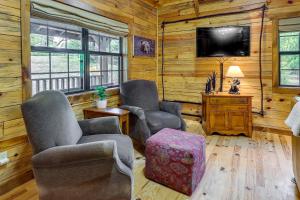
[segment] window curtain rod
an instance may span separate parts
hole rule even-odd
[[[264,26],[265,12],[268,8],[266,4],[265,4],[261,6],[256,8],[242,10],[240,11],[229,12],[214,14],[196,17],[172,21],[163,21],[161,25],[162,31],[162,40],[161,44],[162,48],[161,52],[162,54],[162,62],[161,69],[162,79],[161,77],[162,84],[162,88],[163,98],[161,99],[165,100],[165,96],[164,75],[164,51],[165,29],[166,25],[171,24],[183,22],[193,21],[201,19],[231,15],[241,14],[246,13],[253,11],[260,10],[262,11],[261,26],[259,44],[259,75],[261,92],[260,103],[260,107],[261,107],[259,112],[253,112],[259,114],[264,117],[264,106],[263,99],[264,94],[262,78],[262,42],[263,30]],[[173,102],[181,102],[179,101],[173,100]],[[197,102],[189,102],[192,103],[199,103]]]

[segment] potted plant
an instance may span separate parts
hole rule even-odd
[[[106,108],[107,106],[107,99],[106,88],[102,86],[100,86],[96,88],[97,95],[99,98],[96,103],[98,109],[99,108]]]

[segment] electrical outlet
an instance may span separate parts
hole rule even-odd
[[[7,151],[3,152],[0,152],[0,166],[7,164],[9,161]]]

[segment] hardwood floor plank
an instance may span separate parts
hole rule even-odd
[[[135,157],[136,157],[134,170],[135,180],[135,198],[143,200],[185,200],[189,199],[194,200],[216,200],[263,200],[268,199],[277,200],[300,200],[296,185],[290,181],[293,176],[291,156],[291,140],[290,136],[284,136],[270,133],[266,133],[255,131],[252,138],[241,136],[222,136],[218,135],[208,136],[206,142],[206,171],[201,182],[198,186],[192,197],[188,197],[169,188],[149,180],[144,176],[145,158],[141,153],[135,151]],[[1,200],[37,200],[38,196],[37,187],[35,181],[31,180],[25,184],[0,197]]]

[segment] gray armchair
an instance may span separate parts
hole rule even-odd
[[[98,199],[105,200],[130,200],[133,193],[133,176],[132,172],[133,162],[133,147],[131,139],[121,133],[119,126],[119,122],[117,117],[97,118],[78,122],[67,99],[63,93],[56,91],[45,91],[36,95],[22,105],[22,111],[29,138],[34,154],[32,160],[34,174],[39,190],[40,200],[69,199],[75,200],[77,199],[94,200]]]
[[[181,105],[178,103],[163,101],[159,101],[157,89],[155,82],[151,81],[143,80],[132,80],[121,84],[120,92],[122,104],[121,108],[131,111],[130,126],[130,135],[135,139],[142,142],[143,145],[149,137],[164,128],[170,128],[184,130],[186,129],[186,125],[181,115]]]

